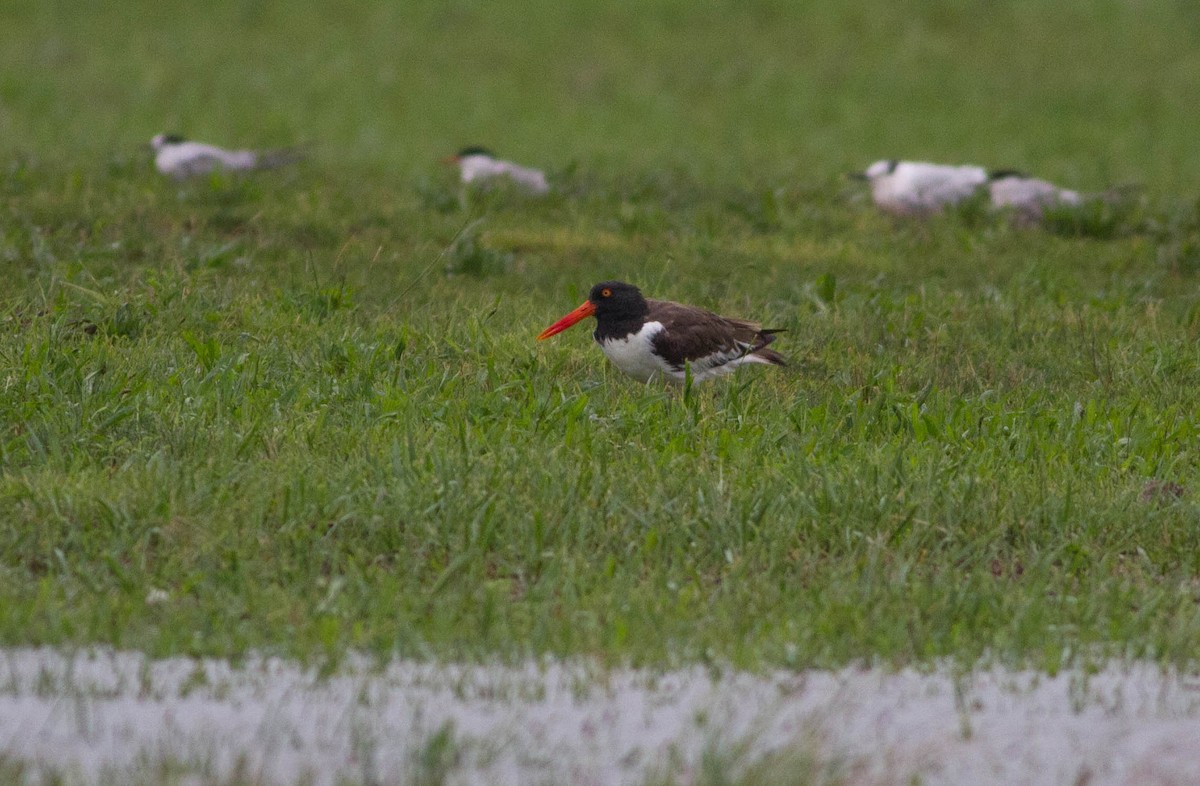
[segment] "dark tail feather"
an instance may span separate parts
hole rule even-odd
[[[1010,177],[1016,177],[1023,178],[1028,176],[1025,173],[1019,170],[1011,169],[1003,169],[1001,170],[993,170],[988,172],[988,179],[992,181],[998,180]]]
[[[257,169],[272,169],[298,162],[304,159],[307,155],[303,147],[291,147],[259,153],[255,165]]]
[[[777,333],[783,332],[787,329],[764,329],[759,331],[760,342],[758,347],[749,353],[769,363],[779,366],[786,366],[787,364],[783,356],[773,350],[765,348],[775,340]]]
[[[754,351],[750,354],[771,364],[778,366],[786,366],[787,363],[784,357],[774,350],[763,348]]]

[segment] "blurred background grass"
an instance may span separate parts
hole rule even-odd
[[[683,167],[700,180],[755,183],[821,180],[883,157],[922,158],[1026,169],[1092,191],[1115,183],[1141,183],[1154,192],[1191,192],[1200,175],[1194,130],[1199,126],[1200,6],[1185,2],[1130,0],[849,2],[700,2],[661,0],[654,2],[328,2],[308,4],[219,0],[204,4],[139,0],[119,4],[9,0],[0,19],[0,151],[87,164],[132,151],[164,128],[227,144],[279,145],[308,140],[321,161],[397,174],[432,168],[432,161],[467,142],[486,143],[516,158],[559,168],[571,162],[618,172]]]

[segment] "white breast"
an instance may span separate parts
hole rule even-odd
[[[665,328],[661,322],[653,321],[645,324],[640,331],[622,339],[608,339],[600,343],[601,349],[613,364],[625,373],[643,382],[648,382],[654,379],[665,379],[671,382],[682,383],[686,380],[687,369],[676,369],[654,352],[653,338]],[[693,380],[697,382],[731,373],[739,366],[746,363],[770,363],[757,356],[746,354],[750,347],[744,344],[728,352],[717,352],[690,362]]]
[[[662,323],[656,321],[646,323],[639,331],[622,339],[609,339],[599,342],[602,350],[612,363],[625,373],[645,383],[656,377],[665,377],[669,379],[683,379],[683,374],[673,369],[653,351],[653,337],[663,330]]]

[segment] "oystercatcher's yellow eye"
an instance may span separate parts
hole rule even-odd
[[[604,288],[601,292],[601,296],[607,298],[612,296],[612,290],[608,288]]]

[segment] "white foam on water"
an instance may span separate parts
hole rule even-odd
[[[1067,670],[1055,676],[989,667],[962,676],[948,667],[925,672],[868,668],[758,674],[698,667],[675,671],[606,670],[584,662],[550,662],[519,667],[459,665],[397,661],[380,666],[353,656],[331,676],[276,658],[250,658],[236,666],[222,660],[148,659],[138,653],[95,650],[70,654],[52,649],[0,649],[0,761],[25,766],[30,777],[63,776],[67,783],[154,782],[147,774],[169,770],[206,785],[239,772],[265,785],[396,783],[413,778],[432,739],[442,730],[455,750],[445,782],[453,784],[640,784],[665,773],[686,784],[705,753],[714,751],[746,766],[770,754],[798,750],[823,773],[848,784],[1088,784],[1200,785],[1200,680],[1144,663],[1111,665],[1093,674]]]

